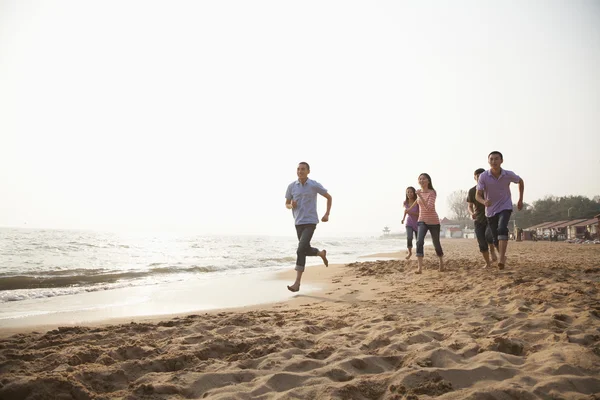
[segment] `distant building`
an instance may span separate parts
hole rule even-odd
[[[450,220],[444,217],[440,222],[441,227],[440,228],[440,237],[451,238],[463,238],[463,229],[461,228],[461,224],[457,221]]]
[[[588,220],[586,219],[575,219],[577,220],[573,220],[563,221],[555,226],[554,227],[558,232],[560,236],[561,239],[571,239],[575,237],[573,236],[572,238],[569,231],[571,226],[575,225],[579,223]]]
[[[553,238],[556,240],[560,239],[564,241],[567,237],[566,226],[564,225],[570,221],[564,220],[560,221],[556,221],[549,224],[542,228],[543,233],[543,237],[548,238]]]
[[[529,227],[524,231],[536,232],[538,239],[548,239],[551,237],[557,237],[561,240],[570,239],[581,239],[587,236],[594,237],[598,235],[598,222],[600,219],[600,214],[591,219],[580,219],[546,222]]]
[[[475,230],[473,229],[472,229],[467,228],[463,229],[463,237],[469,239],[476,239],[476,237]]]
[[[558,229],[554,227],[569,221],[553,221],[551,222],[546,222],[532,226],[523,230],[528,231],[534,231],[538,239],[541,240],[550,238],[551,234],[558,233]]]
[[[591,219],[581,220],[578,222],[569,226],[568,229],[568,238],[573,239],[577,238],[582,239],[588,237],[592,237],[598,234],[598,218],[593,218]]]

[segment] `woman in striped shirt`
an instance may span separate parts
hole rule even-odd
[[[422,271],[424,252],[424,240],[428,230],[430,233],[436,253],[439,258],[439,270],[444,271],[443,251],[440,242],[440,221],[437,213],[435,209],[435,202],[437,194],[432,185],[430,176],[426,173],[422,173],[418,178],[418,182],[421,188],[416,192],[419,209],[417,245],[416,255],[418,262],[418,269],[415,273],[421,273]]]

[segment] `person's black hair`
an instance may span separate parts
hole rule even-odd
[[[503,156],[501,152],[497,151],[492,151],[488,156],[488,160],[491,155],[499,155],[502,161],[503,161]]]
[[[479,168],[475,170],[474,175],[479,175],[484,172],[485,172],[485,169],[481,168]]]
[[[308,163],[303,161],[304,162],[300,162],[299,165],[302,164],[306,165],[307,168],[310,172],[310,167]]]

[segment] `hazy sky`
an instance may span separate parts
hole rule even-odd
[[[0,226],[108,229],[189,229],[212,234],[295,234],[291,212],[284,207],[286,186],[294,179],[298,161],[311,163],[311,178],[321,182],[334,197],[330,223],[320,224],[317,235],[379,234],[385,224],[399,232],[405,187],[416,186],[419,173],[429,173],[438,192],[439,217],[448,216],[447,196],[455,190],[471,188],[473,169],[486,166],[487,154],[494,149],[504,153],[504,166],[524,178],[528,203],[547,195],[600,195],[600,1],[176,1],[0,1]],[[326,207],[323,199],[319,201],[320,215]]]

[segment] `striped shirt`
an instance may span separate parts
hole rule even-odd
[[[437,213],[435,209],[435,201],[437,196],[435,191],[431,190],[427,192],[423,192],[419,190],[422,197],[418,197],[419,215],[418,222],[423,222],[428,225],[439,225],[440,221]]]

